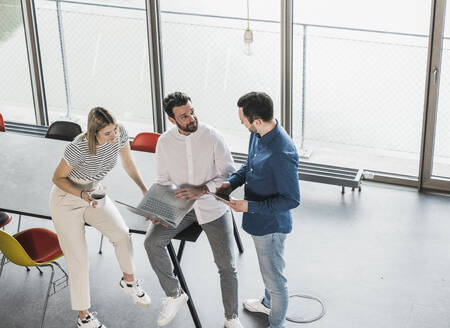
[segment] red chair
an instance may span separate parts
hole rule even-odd
[[[56,234],[48,229],[40,228],[33,228],[18,233],[13,236],[0,229],[0,250],[3,254],[0,265],[0,277],[7,260],[19,266],[32,267],[47,267],[51,269],[51,273],[46,295],[44,299],[44,307],[40,325],[41,328],[44,326],[44,321],[49,297],[58,291],[68,286],[68,276],[64,269],[55,261],[63,255]],[[62,271],[62,277],[54,280],[55,271],[55,265]]]
[[[8,215],[8,214],[4,212],[0,212],[0,228],[3,228],[3,230],[5,229],[4,227],[11,222],[12,218],[12,217]]]
[[[157,142],[160,136],[160,134],[159,133],[147,132],[143,132],[136,135],[136,136],[132,142],[131,147],[132,150],[148,152],[153,153],[155,153],[156,147]]]
[[[4,132],[6,131],[3,118],[2,114],[0,112],[0,132]]]

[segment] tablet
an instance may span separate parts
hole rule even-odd
[[[207,190],[207,194],[212,195],[215,199],[224,203],[228,205],[229,205],[230,197],[227,195],[222,195],[224,194],[218,195],[212,192],[208,191]]]

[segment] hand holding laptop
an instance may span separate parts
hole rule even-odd
[[[203,196],[206,191],[206,194],[211,195],[218,201],[220,201],[224,203],[229,206],[230,197],[228,195],[224,194],[220,194],[214,193],[208,190],[208,189],[204,184],[203,186],[195,187],[187,187],[179,189],[175,192],[175,195],[177,199],[184,199],[188,201],[191,200],[196,200]]]
[[[197,200],[199,198],[204,195],[205,191],[206,186],[200,186],[198,187],[182,187],[175,192],[175,197],[178,199],[183,199],[187,201],[193,200]]]
[[[166,224],[158,220],[158,218],[153,218],[145,217],[145,220],[148,221],[150,220],[152,223],[153,224],[157,225],[160,224],[166,228],[168,227],[168,224]]]

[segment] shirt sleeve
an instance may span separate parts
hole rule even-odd
[[[214,159],[216,171],[216,176],[211,180],[206,183],[206,185],[211,192],[216,192],[216,188],[220,186],[223,182],[227,180],[231,174],[235,171],[233,158],[229,149],[222,135],[218,134],[215,135],[216,139],[214,146]]]
[[[66,146],[63,157],[67,164],[73,168],[74,167],[83,160],[83,155],[79,147],[73,142]]]
[[[266,199],[262,201],[248,201],[248,212],[252,213],[269,214],[285,211],[295,208],[300,204],[300,195],[298,173],[298,156],[295,154],[281,153],[271,164],[270,166],[278,192],[275,196]]]
[[[119,125],[119,130],[120,134],[119,139],[119,147],[122,148],[127,145],[127,144],[129,141],[128,133],[124,126],[123,125]]]
[[[248,159],[240,168],[239,170],[232,174],[232,175],[228,180],[228,182],[230,182],[231,187],[233,190],[239,187],[245,183],[246,179],[246,174],[248,170]]]

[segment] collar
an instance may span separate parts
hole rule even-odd
[[[171,132],[172,135],[176,138],[180,140],[185,140],[189,138],[194,138],[201,133],[200,132],[203,128],[203,124],[199,122],[198,123],[198,127],[196,131],[187,135],[181,134],[179,131],[177,126],[172,127]]]
[[[276,120],[276,126],[270,131],[263,136],[262,137],[258,134],[255,135],[259,138],[259,143],[264,145],[268,145],[274,138],[280,134],[280,128],[278,120]]]

